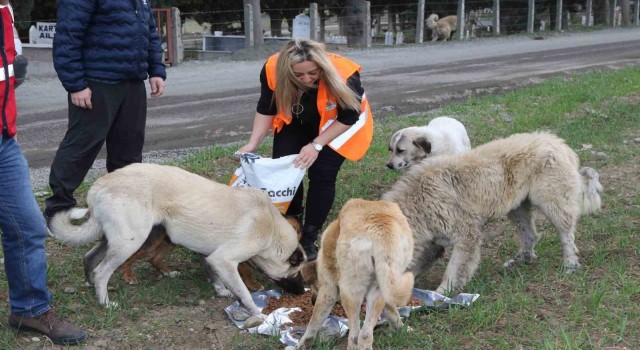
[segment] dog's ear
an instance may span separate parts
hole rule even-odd
[[[415,146],[420,148],[424,150],[424,152],[428,154],[431,153],[431,144],[426,138],[422,137],[417,137],[419,138],[414,139],[413,143]]]
[[[293,267],[298,267],[301,263],[305,261],[305,255],[299,245],[289,258],[288,260],[289,264]]]

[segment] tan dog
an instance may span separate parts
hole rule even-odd
[[[373,330],[380,315],[384,311],[384,316],[395,329],[403,325],[397,307],[406,305],[411,295],[414,279],[411,273],[405,272],[411,260],[410,252],[413,248],[413,238],[406,219],[396,204],[385,201],[367,201],[360,199],[351,199],[343,206],[336,221],[332,222],[323,234],[317,264],[311,263],[303,268],[303,276],[316,296],[312,317],[306,330],[298,345],[302,349],[311,348],[314,338],[336,302],[340,299],[348,319],[349,334],[347,350],[371,349],[373,341]],[[365,297],[367,301],[365,321],[360,331],[360,309]]]
[[[218,295],[225,296],[234,295],[252,316],[264,318],[238,274],[238,263],[248,260],[288,292],[299,294],[304,293],[303,282],[299,271],[306,258],[294,229],[271,202],[267,194],[259,189],[239,189],[220,184],[176,167],[151,164],[133,164],[108,174],[97,180],[88,192],[87,200],[90,217],[84,224],[77,226],[70,223],[70,215],[73,210],[58,213],[51,219],[51,230],[55,238],[75,244],[87,243],[103,236],[107,238],[93,248],[87,255],[104,251],[104,257],[90,276],[90,281],[94,282],[99,303],[108,306],[117,306],[109,302],[107,291],[108,282],[113,272],[142,246],[154,225],[164,225],[170,241],[207,257],[205,259],[216,275],[214,286]],[[107,244],[106,251],[99,247]]]
[[[442,40],[446,42],[450,37],[453,32],[456,31],[457,25],[457,16],[452,15],[439,19],[439,16],[436,14],[431,14],[426,20],[426,25],[432,32],[432,42],[438,41],[438,38],[442,38]]]
[[[482,145],[462,154],[441,156],[427,159],[412,167],[382,198],[398,204],[408,220],[413,232],[415,243],[411,269],[416,274],[430,267],[435,260],[442,256],[445,247],[451,247],[451,255],[442,282],[436,291],[440,293],[462,289],[473,275],[479,265],[482,236],[480,229],[488,218],[507,216],[515,224],[521,246],[519,251],[514,258],[506,262],[504,266],[511,266],[517,263],[531,263],[536,256],[534,249],[539,237],[533,220],[532,209],[537,207],[555,227],[559,234],[563,253],[564,267],[568,273],[580,267],[574,235],[577,221],[582,213],[590,213],[599,209],[601,187],[596,170],[589,168],[579,169],[579,159],[575,152],[554,134],[540,133],[518,134]]]

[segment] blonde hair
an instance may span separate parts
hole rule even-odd
[[[285,115],[287,119],[291,120],[291,107],[298,102],[300,91],[304,91],[317,86],[303,83],[296,77],[293,71],[293,65],[306,61],[310,61],[316,63],[319,69],[319,79],[323,81],[329,94],[335,97],[339,106],[347,109],[360,110],[360,104],[358,95],[344,82],[330,60],[324,48],[324,44],[309,40],[294,39],[288,42],[280,52],[276,67],[276,87],[274,95],[275,102],[279,112]]]

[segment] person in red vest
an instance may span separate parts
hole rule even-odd
[[[16,59],[19,47],[14,40],[13,14],[8,0],[0,0],[0,39],[2,46],[0,53],[0,98],[2,138],[0,145],[0,224],[5,270],[9,287],[9,302],[10,306],[9,325],[21,331],[34,331],[45,335],[57,344],[75,345],[86,339],[86,334],[81,328],[57,316],[50,306],[51,296],[47,288],[47,270],[45,250],[46,225],[32,190],[28,165],[15,138],[17,110],[15,92],[17,81],[22,81],[26,72],[26,66]]]
[[[303,208],[303,184],[299,187],[286,214],[304,217],[301,242],[310,262],[317,258],[316,242],[320,230],[325,222],[334,201],[337,175],[345,159],[357,161],[365,155],[371,143],[373,132],[373,117],[360,80],[360,66],[347,58],[325,51],[323,44],[309,40],[294,39],[288,42],[282,50],[268,59],[260,73],[261,92],[249,142],[238,150],[242,153],[256,152],[270,129],[274,131],[273,158],[298,154],[294,161],[295,167],[308,169],[309,186]]]

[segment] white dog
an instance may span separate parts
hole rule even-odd
[[[303,280],[299,272],[306,257],[299,243],[296,231],[272,203],[268,195],[259,189],[229,187],[188,172],[177,167],[152,164],[133,164],[100,177],[90,189],[87,196],[90,217],[83,225],[72,225],[71,220],[72,210],[57,213],[51,220],[51,231],[55,238],[74,244],[88,243],[102,237],[106,238],[86,254],[93,259],[97,253],[102,260],[89,278],[94,281],[98,301],[105,306],[118,306],[108,301],[107,284],[113,272],[138,250],[147,239],[153,225],[163,225],[171,242],[203,255],[218,280],[214,281],[217,294],[225,296],[234,295],[252,316],[262,317],[260,309],[256,305],[238,272],[238,263],[247,261],[261,269],[265,274],[289,292],[299,294],[304,292]]]
[[[392,137],[389,146],[389,150],[391,154],[386,167],[392,169],[401,169],[406,168],[428,157],[432,157],[447,154],[456,154],[465,152],[471,149],[469,137],[463,124],[455,119],[443,116],[431,120],[428,125],[419,127],[411,127],[399,130]]]

